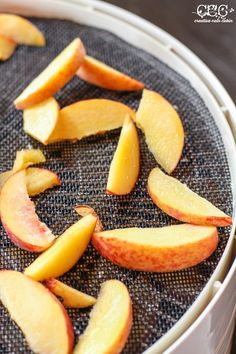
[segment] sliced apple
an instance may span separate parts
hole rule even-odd
[[[70,308],[84,308],[89,307],[95,304],[96,300],[97,299],[93,297],[75,289],[65,284],[54,278],[51,278],[45,282],[46,287],[56,295],[63,299],[63,303],[65,307]]]
[[[13,174],[12,170],[7,171],[3,172],[0,174],[0,192],[2,188],[5,183],[9,177]]]
[[[48,248],[52,244],[55,239],[55,237],[44,223],[40,221],[36,213],[34,204],[30,199],[27,192],[26,183],[26,171],[22,170],[9,177],[3,186],[0,195],[0,211],[2,224],[9,238],[19,247],[32,252],[40,252]]]
[[[73,328],[69,317],[63,305],[58,301],[56,297],[41,284],[33,280],[19,272],[8,270],[2,270],[0,273],[0,299],[9,312],[12,318],[20,328],[25,336],[29,346],[34,353],[46,354],[47,353],[61,353],[68,354],[72,351],[74,340]]]
[[[184,144],[184,130],[179,116],[171,104],[163,97],[159,94],[155,92],[147,90],[143,90],[143,96],[136,114],[136,122],[143,132],[144,132],[147,144],[150,150],[159,164],[164,168],[167,173],[171,173],[176,167],[181,156]]]
[[[124,122],[121,132],[118,144],[112,161],[110,167],[107,185],[106,191],[111,194],[121,195],[125,195],[131,192],[134,187],[136,182],[138,178],[140,161],[139,142],[137,131],[135,125],[128,115]]]
[[[31,165],[45,162],[46,160],[45,156],[44,155],[40,149],[23,149],[19,151],[17,151],[16,155],[16,159],[15,159],[12,171],[14,173],[26,168]]]
[[[38,77],[36,77],[14,102],[17,109],[24,109],[39,103],[49,98],[67,83],[75,74],[84,59],[85,54],[85,50],[83,45],[80,39],[76,38],[54,59]]]
[[[134,91],[143,89],[144,84],[120,72],[98,60],[95,59],[89,56],[86,56],[84,61],[76,74],[83,80],[100,87],[111,90],[126,91]]]
[[[82,336],[79,337],[79,340],[72,354],[83,354],[88,353],[105,354],[121,353],[122,350],[126,342],[130,332],[132,324],[132,305],[128,290],[124,284],[117,280],[109,280],[102,284],[100,293],[96,303],[91,311],[89,323]]]
[[[62,275],[74,266],[86,249],[96,225],[96,218],[92,215],[88,215],[67,229],[46,252],[42,253],[34,262],[25,269],[24,273],[29,276],[36,280],[40,281],[55,277]]]
[[[11,14],[0,14],[0,33],[14,40],[16,43],[21,44],[37,46],[45,46],[45,39],[43,35],[36,26],[29,21],[19,16]]]
[[[103,231],[104,229],[103,225],[100,219],[95,211],[92,207],[85,205],[79,205],[75,207],[76,212],[81,216],[83,217],[88,215],[91,214],[97,218],[97,221],[96,226],[94,231],[97,232]]]
[[[11,57],[15,50],[16,46],[16,42],[10,38],[9,38],[4,35],[0,33],[0,61],[5,61]]]
[[[124,120],[127,114],[133,119],[135,118],[135,112],[127,106],[119,102],[106,99],[92,99],[88,100],[80,101],[63,108],[60,112],[59,118],[55,129],[48,141],[48,143],[64,140],[79,140],[86,137],[111,130],[119,128],[123,125]]]
[[[52,133],[56,125],[59,116],[59,112],[60,108],[57,102],[54,97],[50,97],[49,99],[24,110],[23,115],[24,127],[24,131],[31,136],[42,143],[45,144],[48,139]]]
[[[93,234],[93,244],[100,254],[114,263],[121,266],[129,269],[154,272],[169,272],[191,267],[201,262],[210,256],[216,248],[218,243],[218,239],[217,228],[210,226],[200,226],[185,224],[169,226],[159,228],[132,228],[111,230]]]
[[[53,172],[47,169],[37,168],[28,168],[26,171],[26,183],[27,191],[30,196],[34,196],[44,192],[44,191],[54,187],[54,186],[58,186],[61,185],[61,182],[57,175]]]
[[[148,179],[148,192],[154,203],[162,210],[169,215],[181,221],[199,225],[226,226],[232,224],[232,218],[223,212],[208,201],[192,191],[184,184],[173,177],[166,175],[158,168],[154,168],[151,172]]]

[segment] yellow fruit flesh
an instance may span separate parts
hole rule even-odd
[[[4,61],[10,58],[12,55],[16,47],[16,45],[15,41],[12,40],[5,36],[1,34],[0,35],[0,61]]]
[[[18,171],[26,168],[31,165],[45,162],[46,160],[45,156],[44,155],[41,150],[37,149],[23,149],[25,150],[17,151],[16,156],[13,167],[13,173],[18,172]]]

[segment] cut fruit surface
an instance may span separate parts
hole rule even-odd
[[[136,182],[138,178],[140,161],[139,144],[138,136],[136,128],[132,120],[127,116],[124,122],[121,132],[118,144],[112,161],[110,167],[107,185],[106,189],[108,193],[119,195],[125,195],[131,192],[134,187]]]
[[[46,160],[45,156],[44,155],[41,150],[37,149],[22,149],[24,150],[17,151],[16,155],[16,159],[15,159],[12,171],[14,173],[26,168],[31,165],[45,162]]]
[[[84,59],[85,54],[85,50],[81,41],[79,38],[76,38],[54,59],[38,77],[36,77],[14,102],[17,109],[24,109],[39,103],[49,98],[67,83],[75,74]]]
[[[92,99],[88,100],[80,101],[61,109],[56,128],[49,139],[48,143],[51,143],[55,141],[66,140],[79,140],[86,137],[111,130],[116,129],[121,127],[127,114],[134,120],[135,113],[131,108],[119,102],[106,99]]]
[[[143,92],[143,96],[136,114],[136,123],[141,128],[145,135],[146,141],[149,148],[158,163],[164,168],[167,173],[171,173],[176,167],[181,156],[184,144],[184,130],[179,116],[171,104],[163,97],[159,94],[145,89]]]
[[[77,74],[81,79],[86,81],[99,87],[112,90],[127,91],[132,91],[141,90],[144,86],[144,84],[116,70],[100,61],[93,58],[89,56],[86,56],[84,61],[77,73]]]
[[[0,192],[2,188],[5,183],[10,176],[12,176],[13,173],[12,170],[7,171],[3,172],[0,174]]]
[[[24,273],[29,276],[36,280],[40,281],[55,277],[62,275],[74,266],[86,249],[96,225],[96,218],[92,215],[88,215],[67,229],[56,241],[48,250],[43,253],[31,264],[25,269]]]
[[[9,38],[5,36],[0,33],[0,61],[4,61],[10,58],[14,52],[16,47],[16,42],[10,38]]]
[[[103,231],[104,229],[103,225],[100,219],[97,214],[93,208],[87,205],[79,205],[75,207],[75,209],[78,214],[83,217],[88,215],[91,214],[97,218],[97,221],[96,226],[94,231],[97,232]]]
[[[34,353],[45,354],[50,354],[54,353],[63,354],[70,354],[73,346],[74,340],[73,328],[67,312],[63,306],[52,293],[41,284],[33,280],[19,272],[7,270],[2,270],[0,273],[0,299],[9,312],[12,318],[20,328],[25,336],[28,344]]]
[[[52,279],[47,280],[45,284],[46,284],[46,287],[56,295],[63,299],[63,303],[65,307],[70,308],[84,308],[89,307],[95,304],[96,300],[97,299],[93,297],[73,288],[65,284],[54,278],[50,278]]]
[[[186,224],[169,226],[159,228],[137,228],[117,229],[93,234],[93,243],[96,249],[106,258],[110,260],[114,263],[123,267],[136,270],[156,272],[167,272],[179,270],[193,266],[201,262],[210,256],[216,248],[218,243],[218,236],[216,227],[199,226]]]
[[[0,33],[10,38],[19,44],[31,45],[36,46],[45,46],[45,39],[43,35],[36,26],[35,26],[29,21],[19,16],[11,14],[0,14]]]
[[[197,194],[190,190],[187,186],[176,179],[163,173],[159,168],[154,168],[151,172],[148,179],[148,192],[154,203],[162,210],[169,215],[181,221],[201,225],[224,226],[232,224],[232,218],[217,208],[211,203]]]
[[[9,238],[19,247],[32,252],[40,252],[48,248],[54,241],[55,237],[44,223],[40,221],[36,213],[34,204],[30,199],[27,192],[26,183],[26,171],[22,170],[10,176],[4,184],[1,191],[0,198],[0,211],[2,224]]]
[[[24,110],[23,114],[24,126],[24,131],[31,136],[37,140],[44,144],[48,139],[52,133],[56,125],[58,119],[59,113],[60,108],[55,98],[51,97],[48,99],[40,103],[29,108]]]
[[[117,280],[109,280],[102,284],[100,292],[96,303],[91,311],[89,323],[83,334],[79,339],[78,343],[74,349],[73,354],[83,354],[88,353],[105,354],[120,354],[126,342],[130,332],[132,324],[132,303],[126,286],[121,282]]]
[[[61,182],[57,175],[53,172],[47,169],[37,168],[28,168],[26,171],[26,183],[27,191],[30,196],[34,196],[44,192],[44,191],[49,189],[55,186],[57,186],[61,185]]]

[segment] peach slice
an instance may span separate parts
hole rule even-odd
[[[128,290],[124,284],[117,280],[110,280],[103,283],[96,303],[91,311],[89,323],[82,336],[80,336],[77,344],[72,354],[83,354],[88,353],[105,354],[121,353],[122,350],[126,342],[130,332],[132,324],[132,305]]]
[[[134,91],[143,89],[144,84],[116,70],[100,61],[93,58],[89,56],[86,56],[84,61],[76,74],[83,80],[102,88],[113,90],[126,91]]]
[[[110,167],[107,185],[106,189],[108,193],[119,195],[125,195],[131,192],[134,187],[136,182],[138,178],[140,161],[139,143],[137,131],[135,125],[128,115],[124,122],[121,132],[118,144],[112,161]]]
[[[42,102],[24,110],[23,115],[24,127],[24,131],[31,136],[42,143],[45,144],[48,139],[52,133],[56,125],[59,116],[59,112],[60,108],[57,102],[54,97],[50,97],[50,98]]]
[[[12,171],[14,173],[26,168],[31,165],[45,162],[46,160],[45,156],[44,155],[41,150],[37,149],[23,149],[19,151],[17,151],[16,155],[16,159],[15,159]]]
[[[148,192],[154,203],[162,210],[169,215],[181,221],[193,224],[215,226],[227,226],[233,223],[230,216],[227,215],[212,204],[192,191],[184,184],[173,177],[166,175],[158,168],[154,168],[151,172],[148,179]]]
[[[88,215],[67,229],[56,241],[48,250],[43,253],[31,264],[25,269],[24,273],[29,276],[36,280],[40,281],[55,277],[62,275],[75,265],[86,249],[96,225],[96,218],[92,215]]]
[[[90,99],[86,100],[80,101],[63,108],[60,112],[59,118],[56,127],[54,131],[49,139],[48,143],[63,140],[79,140],[86,137],[114,129],[120,128],[123,124],[126,115],[129,115],[133,120],[135,117],[135,112],[127,106],[119,102],[106,99]]]
[[[72,351],[74,340],[73,328],[69,317],[65,309],[55,296],[41,284],[26,276],[19,272],[8,270],[2,270],[0,273],[0,299],[9,312],[11,318],[15,321],[22,331],[31,350],[35,353],[61,353],[68,354]]]
[[[200,226],[185,224],[169,226],[159,228],[132,228],[111,230],[93,234],[93,243],[95,247],[101,255],[118,265],[129,269],[154,272],[167,272],[179,270],[193,266],[201,262],[210,256],[216,248],[218,243],[218,236],[216,227],[204,226]]]
[[[34,196],[44,192],[44,191],[49,189],[55,186],[57,186],[61,185],[61,182],[57,175],[53,172],[47,169],[39,168],[28,168],[26,171],[26,185],[29,196]]]
[[[2,172],[0,175],[0,192],[3,186],[10,176],[12,176],[13,172],[10,170],[8,171]]]
[[[13,39],[16,43],[21,44],[37,46],[45,46],[45,39],[43,35],[36,26],[29,21],[19,16],[11,14],[0,14],[0,33],[8,37]]]
[[[95,304],[96,300],[97,299],[93,297],[75,289],[65,284],[54,278],[50,278],[52,279],[47,280],[45,284],[47,288],[55,294],[63,299],[63,303],[65,307],[70,308],[84,308],[89,307]]]
[[[5,36],[0,33],[0,61],[5,61],[10,58],[15,50],[16,46],[16,45],[15,41],[10,38],[9,38]]]
[[[96,226],[94,231],[97,232],[103,231],[104,229],[103,225],[100,219],[97,214],[93,208],[87,205],[78,205],[80,206],[76,206],[75,209],[78,214],[83,217],[88,215],[91,214],[97,218],[97,221]]]
[[[148,147],[154,156],[157,162],[164,168],[167,173],[171,173],[176,167],[181,156],[184,144],[184,130],[179,116],[171,104],[163,97],[159,94],[155,92],[147,90],[143,90],[143,96],[136,114],[136,123],[144,133]]]
[[[2,188],[0,196],[0,208],[1,220],[4,228],[10,239],[18,246],[26,250],[33,252],[40,252],[48,248],[54,241],[55,237],[44,223],[40,221],[36,213],[34,204],[30,199],[27,192],[26,183],[26,171],[22,170],[9,177]]]
[[[84,59],[85,54],[85,50],[83,45],[80,39],[76,38],[52,61],[40,75],[33,80],[14,102],[17,109],[24,109],[41,102],[49,98],[67,83],[75,74]]]

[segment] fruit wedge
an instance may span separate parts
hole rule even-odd
[[[216,207],[211,203],[197,194],[190,190],[187,186],[176,179],[163,173],[159,168],[154,168],[151,172],[148,179],[148,192],[154,203],[167,214],[181,221],[193,224],[215,226],[226,226],[232,224],[232,220],[230,216],[227,215]]]
[[[45,282],[46,287],[52,292],[56,295],[63,299],[63,303],[65,307],[70,308],[85,308],[94,305],[97,299],[93,297],[77,290],[65,284],[54,278],[51,278]]]
[[[83,80],[102,88],[113,90],[126,91],[134,91],[143,89],[144,84],[116,70],[100,61],[93,58],[89,56],[86,56],[84,61],[76,74]]]
[[[17,98],[14,103],[17,109],[24,109],[44,101],[49,98],[67,83],[75,74],[84,59],[85,54],[85,50],[81,41],[79,38],[76,38],[53,60],[39,76],[35,78],[23,92]]]
[[[39,168],[28,168],[26,171],[26,185],[29,196],[34,196],[44,192],[44,191],[49,189],[55,186],[57,186],[61,185],[61,182],[57,175],[53,172],[47,169]]]
[[[137,131],[135,125],[128,115],[124,122],[121,132],[118,144],[112,161],[110,167],[106,191],[111,194],[120,195],[125,195],[130,193],[134,187],[136,182],[138,178],[140,161],[139,145],[139,141]]]
[[[22,149],[22,150],[16,152],[16,158],[14,162],[12,171],[14,173],[26,168],[31,165],[45,162],[47,160],[41,150],[37,149]]]
[[[179,116],[171,104],[163,97],[159,94],[155,92],[144,89],[142,98],[136,116],[136,123],[144,133],[148,147],[154,156],[157,162],[164,168],[167,173],[171,173],[176,167],[181,156],[184,144],[184,130]]]
[[[73,328],[69,317],[63,305],[58,301],[56,297],[41,284],[33,280],[19,272],[8,270],[2,270],[0,273],[0,299],[9,312],[12,318],[22,331],[30,348],[34,353],[45,354],[53,353],[70,354],[73,347],[74,339]]]
[[[0,14],[0,33],[14,40],[16,43],[21,44],[37,46],[45,46],[45,39],[43,35],[36,26],[27,20],[19,16],[11,14]]]
[[[112,230],[94,234],[92,240],[95,247],[101,255],[118,265],[129,269],[154,272],[169,272],[191,267],[201,262],[210,256],[216,248],[218,243],[218,236],[216,227],[204,226],[200,226],[185,224],[169,226],[159,228],[129,228]]]
[[[117,280],[109,280],[102,284],[100,293],[96,303],[91,311],[89,323],[82,336],[79,337],[79,340],[72,354],[83,354],[88,353],[105,354],[120,354],[126,342],[130,332],[132,324],[132,303],[126,286],[121,282]]]
[[[55,129],[48,141],[48,143],[64,140],[79,140],[86,137],[114,129],[120,128],[123,124],[125,118],[128,114],[133,120],[135,117],[135,112],[127,106],[119,102],[106,99],[92,99],[88,100],[80,101],[61,109],[59,118]]]
[[[16,42],[10,38],[9,38],[5,36],[0,33],[0,61],[5,61],[10,58],[15,50],[16,46]]]
[[[83,217],[88,215],[91,214],[97,218],[96,226],[94,231],[97,232],[103,231],[104,229],[103,225],[100,219],[94,209],[89,206],[85,205],[78,205],[80,206],[76,206],[75,209],[78,214]]]
[[[45,144],[48,139],[52,133],[57,123],[60,108],[57,102],[54,97],[50,97],[50,98],[23,111],[24,131],[31,136],[42,143]]]
[[[30,199],[27,192],[26,183],[26,171],[22,170],[9,177],[3,186],[0,195],[0,213],[3,226],[10,239],[19,247],[32,252],[40,252],[48,248],[54,241],[55,237],[44,223],[40,221],[36,213],[34,204]]]
[[[62,275],[75,265],[86,249],[96,225],[96,218],[92,215],[88,215],[67,229],[46,252],[42,253],[34,262],[25,269],[24,273],[34,279],[40,281],[55,277]]]
[[[5,183],[10,176],[12,176],[13,173],[12,170],[7,171],[3,172],[0,174],[0,192],[2,188]]]

